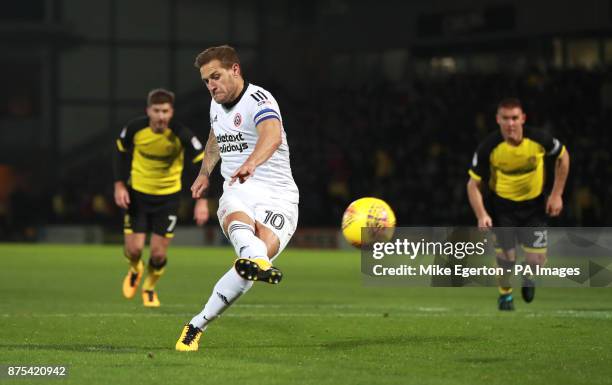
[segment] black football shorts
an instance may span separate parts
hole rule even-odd
[[[129,191],[131,203],[125,213],[124,220],[124,234],[141,233],[145,233],[152,232],[170,239],[174,236],[174,230],[177,223],[177,214],[179,203],[179,193],[164,195],[152,195],[139,192],[130,188]]]
[[[526,252],[541,253],[546,252],[547,244],[547,230],[544,195],[540,195],[539,197],[526,201],[517,202],[494,196],[492,200],[492,213],[493,229],[496,236],[495,249],[507,250],[514,249],[518,242]]]

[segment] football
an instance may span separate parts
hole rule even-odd
[[[395,228],[396,220],[394,212],[386,202],[380,199],[371,197],[366,197],[357,200],[351,203],[344,212],[342,220],[342,231],[345,238],[350,244],[356,247],[360,247],[363,245],[368,245],[374,242],[387,241],[392,238]]]

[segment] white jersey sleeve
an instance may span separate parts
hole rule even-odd
[[[249,95],[256,103],[253,107],[253,122],[256,126],[260,123],[268,119],[276,119],[282,122],[280,111],[275,99],[270,95],[269,96],[261,90],[257,90],[256,92]]]
[[[252,153],[259,138],[257,125],[268,119],[276,119],[280,121],[282,140],[281,144],[271,157],[257,168],[254,174],[249,180],[271,190],[276,191],[281,195],[295,203],[299,202],[299,193],[291,172],[289,150],[280,109],[275,99],[269,92],[262,88],[254,85],[245,83],[245,88],[237,101],[230,105],[221,105],[212,100],[210,112],[211,126],[214,132],[220,150],[221,162],[221,173],[226,181],[230,181],[232,175],[246,160]]]

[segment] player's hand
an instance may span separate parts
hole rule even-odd
[[[197,199],[194,209],[194,219],[199,227],[203,225],[208,221],[209,217],[208,201],[205,199]]]
[[[553,194],[555,195],[550,195],[547,201],[546,208],[546,212],[549,216],[554,217],[555,217],[559,216],[563,208],[563,202],[561,196],[559,195]]]
[[[196,199],[200,198],[204,192],[205,192],[209,185],[209,180],[208,176],[201,174],[199,174],[194,182],[191,187],[192,195],[193,198]]]
[[[492,220],[490,216],[486,214],[479,218],[478,219],[478,226],[479,230],[484,231],[488,230],[492,228]]]
[[[125,185],[122,181],[117,181],[114,185],[114,196],[115,202],[120,208],[127,209],[130,203],[130,198],[129,193]]]
[[[243,183],[250,177],[254,174],[256,168],[255,163],[247,160],[240,168],[238,168],[232,176],[229,185],[233,185],[237,178],[241,184]]]

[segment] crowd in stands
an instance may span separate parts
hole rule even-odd
[[[476,224],[466,196],[467,170],[477,145],[490,131],[499,129],[494,120],[497,104],[503,97],[514,96],[522,99],[527,115],[527,125],[550,131],[567,146],[572,162],[565,198],[565,210],[562,217],[554,221],[553,225],[582,226],[605,225],[611,209],[606,198],[612,196],[609,119],[612,115],[612,74],[607,71],[585,71],[581,70],[540,72],[535,70],[519,75],[499,74],[459,74],[401,84],[382,83],[355,89],[326,90],[315,98],[291,99],[282,104],[292,152],[292,166],[302,193],[300,212],[302,224],[336,226],[344,209],[353,199],[365,196],[382,197],[395,209],[399,224],[407,226],[430,225],[471,225]],[[548,183],[552,181],[552,167],[549,163]]]
[[[609,224],[612,208],[607,198],[612,196],[612,165],[610,161],[612,104],[612,70],[551,70],[543,72],[536,69],[519,74],[450,74],[446,76],[395,83],[387,82],[319,90],[315,96],[296,93],[282,87],[270,87],[281,107],[291,151],[292,169],[301,194],[300,226],[339,227],[343,210],[353,200],[367,195],[385,199],[395,210],[399,225],[408,226],[430,225],[471,225],[475,223],[466,195],[467,169],[476,146],[490,131],[498,129],[495,123],[496,105],[501,98],[513,96],[521,99],[527,114],[527,125],[550,131],[566,145],[571,157],[570,177],[566,188],[564,213],[553,225],[580,226],[604,226]],[[51,186],[21,183],[0,206],[0,236],[43,223],[100,223],[121,228],[121,213],[113,203],[111,160],[98,159],[96,164],[83,167],[83,175],[74,175]],[[220,178],[217,174],[211,194],[211,213],[215,212],[216,198],[220,193]],[[183,206],[183,222],[188,223],[191,203],[187,193]],[[191,182],[185,178],[185,191]],[[198,118],[205,118],[207,109]],[[548,182],[553,178],[549,171]]]

